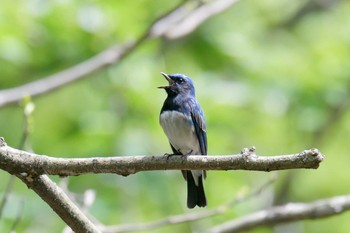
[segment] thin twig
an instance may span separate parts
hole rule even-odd
[[[33,127],[32,124],[33,119],[32,118],[32,114],[35,108],[35,106],[30,97],[28,96],[27,96],[22,99],[23,109],[23,125],[22,136],[19,145],[18,149],[32,150],[32,148],[29,142],[31,131]]]
[[[18,149],[24,149],[27,143],[30,133],[31,125],[31,115],[34,109],[34,105],[30,100],[30,98],[26,98],[24,99],[23,100],[23,125],[22,136],[19,145]],[[0,203],[0,219],[1,219],[3,211],[3,210],[8,199],[8,197],[12,191],[15,180],[15,177],[11,175],[6,186],[5,191]],[[20,219],[20,217],[18,217],[13,225],[12,230],[13,231],[17,225]],[[21,203],[21,206],[24,206],[24,203]],[[23,199],[22,202],[24,202]]]
[[[4,208],[9,196],[9,195],[11,192],[13,188],[13,185],[15,181],[14,176],[11,175],[7,183],[3,196],[1,200],[0,207],[0,219],[1,219]]]
[[[21,198],[19,208],[18,206],[17,214],[15,220],[12,225],[10,229],[10,233],[15,232],[16,227],[17,227],[21,220],[23,215],[24,209],[24,205],[25,203],[23,198]]]

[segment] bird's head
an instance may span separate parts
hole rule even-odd
[[[160,88],[165,89],[168,95],[176,95],[180,94],[185,95],[189,94],[194,96],[195,95],[195,91],[193,83],[191,79],[185,75],[181,74],[173,74],[169,75],[163,72],[160,73],[165,77],[169,84],[170,85],[157,87]]]

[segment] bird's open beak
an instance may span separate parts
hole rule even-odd
[[[173,85],[174,81],[169,77],[169,75],[163,72],[161,72],[161,73],[169,83],[169,85],[167,86],[160,86],[157,88],[163,88],[163,89],[167,88],[172,85]]]

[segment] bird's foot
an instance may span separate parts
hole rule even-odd
[[[193,150],[191,150],[191,151],[184,155],[182,156],[188,156],[192,154]]]
[[[166,160],[167,160],[171,157],[176,155],[177,154],[173,154],[165,153],[164,156],[166,156]]]
[[[187,156],[191,154],[192,153],[184,154],[186,155],[174,153],[170,154],[166,153],[163,155],[166,156],[166,160],[168,160],[170,157],[175,156],[181,156],[181,158],[187,157]]]

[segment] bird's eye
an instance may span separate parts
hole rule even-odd
[[[180,78],[178,81],[179,84],[180,82],[180,84],[184,82],[184,79]]]

